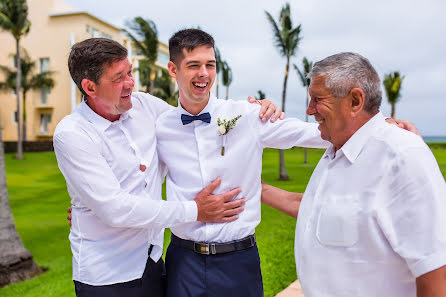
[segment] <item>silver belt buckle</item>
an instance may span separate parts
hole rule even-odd
[[[210,243],[202,243],[194,242],[194,250],[195,252],[200,254],[207,255],[211,254],[213,255],[217,253],[216,250],[216,246],[214,243],[208,244]]]
[[[194,242],[194,250],[195,252],[200,254],[209,255],[209,244],[205,243],[202,243]]]

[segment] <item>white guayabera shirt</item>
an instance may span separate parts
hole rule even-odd
[[[255,227],[259,224],[261,217],[260,207],[262,156],[263,148],[269,147],[286,149],[295,146],[318,147],[327,147],[327,142],[322,140],[316,124],[306,123],[296,119],[279,120],[274,123],[262,123],[259,118],[259,105],[243,101],[221,100],[211,97],[208,104],[201,113],[209,112],[212,116],[210,124],[197,120],[185,125],[181,122],[181,114],[191,115],[179,105],[176,109],[167,111],[158,118],[156,125],[157,148],[160,160],[166,164],[168,168],[166,191],[168,201],[190,201],[207,185],[217,177],[221,177],[222,182],[215,192],[217,194],[226,192],[237,187],[241,187],[241,192],[238,196],[246,199],[245,209],[236,221],[228,223],[208,223],[194,222],[178,225],[171,228],[172,232],[180,238],[197,241],[216,242],[226,242],[243,238],[254,233]],[[231,120],[239,115],[243,115],[226,135],[224,156],[220,153],[224,140],[217,127],[217,118]]]
[[[161,257],[163,242],[163,228],[179,223],[197,221],[197,204],[193,201],[186,203],[161,201],[161,187],[166,171],[164,166],[159,163],[156,149],[155,122],[159,115],[169,109],[168,105],[160,99],[141,93],[132,93],[133,107],[121,116],[118,121],[110,122],[92,111],[86,103],[82,102],[77,109],[58,124],[54,136],[54,147],[59,167],[65,178],[73,207],[70,239],[73,256],[73,279],[91,285],[104,285],[129,281],[142,277],[148,253],[149,244],[156,245],[150,257],[156,261]],[[140,171],[140,165],[146,166],[145,172]]]
[[[374,297],[381,296],[404,297],[416,297],[415,279],[425,273],[446,265],[446,185],[435,159],[427,145],[416,135],[386,123],[382,114],[378,113],[364,125],[335,154],[332,145],[328,148],[313,173],[305,192],[298,214],[295,243],[296,270],[306,297]]]

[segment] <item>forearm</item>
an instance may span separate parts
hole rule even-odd
[[[446,296],[446,266],[437,269],[420,276],[416,280],[417,293],[417,297],[442,297]]]
[[[292,217],[297,218],[299,208],[300,204],[303,194],[301,193],[297,193],[289,192],[273,186],[266,184],[262,183],[262,192],[261,201],[265,204],[274,208]]]

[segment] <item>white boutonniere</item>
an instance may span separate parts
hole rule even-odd
[[[236,124],[237,120],[241,118],[242,116],[243,115],[239,115],[234,118],[230,120],[225,119],[221,120],[220,119],[219,117],[217,120],[218,130],[223,138],[223,142],[221,151],[221,155],[224,156],[225,146],[226,139],[226,135]]]

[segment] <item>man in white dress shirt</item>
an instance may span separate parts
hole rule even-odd
[[[178,107],[159,116],[156,125],[157,148],[160,159],[169,169],[167,176],[167,201],[190,202],[203,186],[218,177],[222,177],[222,183],[215,193],[222,193],[235,187],[241,188],[241,195],[246,199],[245,208],[235,223],[211,223],[191,222],[171,227],[173,235],[166,256],[166,265],[168,277],[167,296],[214,296],[263,296],[263,289],[258,252],[254,237],[255,228],[260,221],[260,211],[262,152],[264,147],[287,148],[295,146],[326,147],[327,143],[321,140],[317,125],[303,122],[296,119],[288,119],[272,123],[262,123],[257,116],[259,112],[258,106],[239,101],[221,100],[209,95],[216,75],[215,67],[214,40],[209,34],[196,29],[178,31],[169,41],[170,61],[168,65],[169,74],[177,80],[179,91],[179,102]],[[232,121],[232,129],[219,130],[217,122]]]
[[[155,122],[158,116],[170,108],[164,101],[147,94],[132,92],[134,84],[131,65],[127,58],[127,50],[117,42],[102,38],[92,38],[79,43],[72,47],[68,62],[71,76],[84,96],[84,100],[74,112],[59,123],[54,134],[54,146],[59,167],[65,177],[72,204],[72,227],[69,235],[73,257],[73,278],[77,296],[131,297],[136,296],[164,296],[163,285],[164,264],[161,258],[163,242],[163,228],[183,223],[204,222],[211,223],[232,221],[238,218],[238,213],[243,210],[244,198],[227,202],[241,191],[235,187],[215,194],[211,194],[219,184],[220,180],[209,181],[209,186],[198,192],[195,198],[187,201],[161,201],[161,187],[166,172],[164,164],[159,164],[155,136]],[[262,107],[262,112],[268,119],[275,108],[268,109],[268,104]]]
[[[298,275],[305,297],[372,297],[381,296],[404,297],[446,297],[446,183],[430,150],[420,137],[391,125],[387,125],[379,109],[381,101],[380,79],[369,61],[360,55],[352,53],[339,53],[316,63],[311,71],[310,102],[307,113],[314,116],[319,125],[322,137],[331,143],[313,173],[301,202],[298,195],[265,185],[262,200],[281,210],[288,210],[288,214],[298,215],[295,242],[295,256]]]

